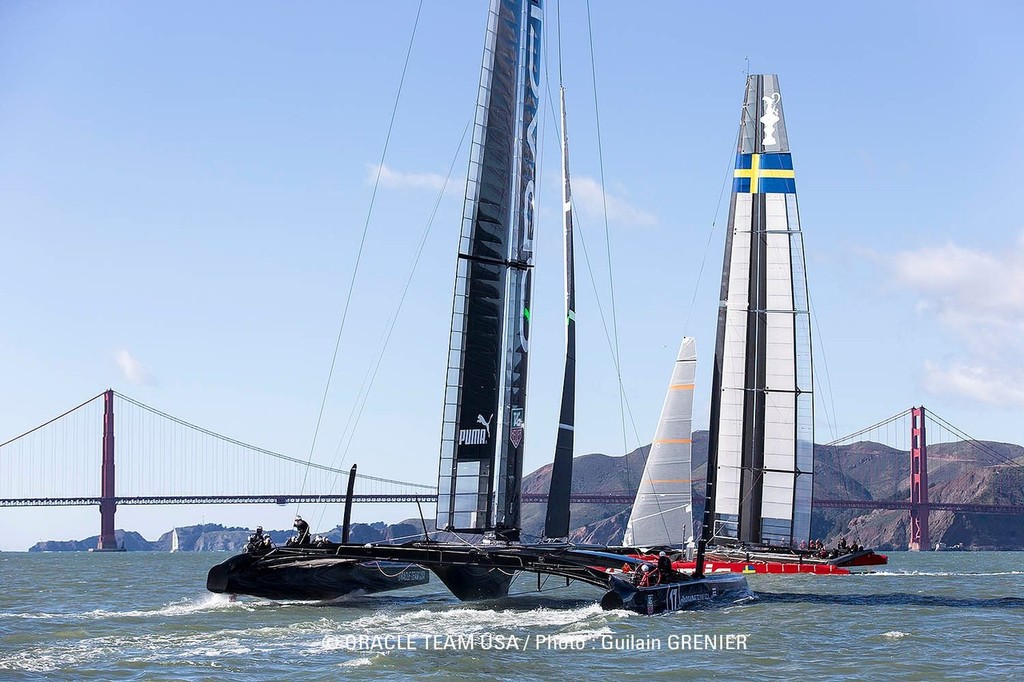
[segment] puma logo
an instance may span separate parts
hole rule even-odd
[[[493,419],[493,413],[490,418],[486,420],[483,418],[482,414],[478,414],[477,422],[485,427],[487,436],[489,439],[490,435],[490,423]]]

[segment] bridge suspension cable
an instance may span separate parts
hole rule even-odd
[[[185,427],[242,448],[306,467],[310,467],[336,474],[349,473],[340,469],[317,463],[306,461],[244,442],[194,424],[164,412],[115,391],[118,397],[127,402],[153,414]],[[434,486],[409,482],[357,473],[357,478],[363,480],[415,488],[432,491],[437,490]]]
[[[838,445],[863,435],[881,428],[906,417],[910,414],[911,410],[908,409],[881,421],[851,434],[834,440],[824,444],[824,447],[830,447]]]
[[[997,462],[1009,466],[1021,469],[1024,469],[1024,463],[1004,455],[985,443],[967,434],[961,429],[957,427],[938,415],[933,411],[929,411],[928,416],[943,427],[964,441],[987,455]]]

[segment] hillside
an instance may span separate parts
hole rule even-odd
[[[983,443],[989,452],[981,451],[963,442],[929,445],[929,499],[947,502],[1024,505],[1024,469],[1000,465],[1006,458],[1024,464],[1024,448],[1015,444]],[[814,496],[820,499],[909,500],[909,453],[871,442],[861,442],[846,446],[830,447],[816,445]],[[812,536],[830,544],[845,536],[849,540],[886,550],[906,549],[909,542],[909,516],[906,511],[819,509],[812,510]],[[929,517],[931,542],[981,549],[1024,549],[1024,515],[988,515],[932,511]],[[635,491],[650,447],[642,447],[621,458],[592,453],[575,458],[572,491],[601,492]],[[627,505],[573,504],[572,509],[572,539],[583,542],[612,543],[621,541],[628,515]],[[694,498],[703,498],[709,432],[696,431],[693,438]],[[540,536],[544,520],[544,505],[524,506],[524,532]],[[550,478],[550,464],[524,478],[524,492],[546,492]],[[702,504],[695,505],[695,519],[702,515]]]

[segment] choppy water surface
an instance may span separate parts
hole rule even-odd
[[[438,582],[380,595],[353,597],[331,605],[274,602],[250,598],[235,600],[205,592],[205,572],[227,554],[41,554],[1,553],[0,558],[0,678],[150,679],[431,678],[561,680],[576,677],[611,679],[795,678],[810,675],[827,678],[931,680],[949,678],[1019,679],[1024,669],[1024,553],[894,553],[882,572],[850,576],[750,576],[754,597],[729,606],[650,617],[599,610],[597,589],[580,586],[486,604],[459,604]]]

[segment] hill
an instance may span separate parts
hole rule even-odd
[[[929,445],[929,498],[934,501],[986,504],[1024,505],[1024,447],[985,441],[980,449],[964,442]],[[871,442],[861,442],[844,446],[815,446],[814,497],[819,499],[910,500],[909,453]],[[905,511],[838,509],[812,509],[811,536],[831,544],[845,536],[848,540],[887,550],[905,550],[909,542],[909,514]],[[929,516],[932,542],[978,549],[1024,549],[1024,515],[974,514],[934,511]],[[635,492],[650,448],[646,445],[623,457],[589,454],[575,458],[572,491],[577,492]],[[615,543],[621,541],[628,515],[629,505],[573,504],[571,538],[578,542]],[[694,497],[701,500],[704,492],[709,432],[699,430],[693,434]],[[538,536],[543,532],[544,505],[526,505],[523,516],[524,533]],[[549,486],[551,465],[546,465],[524,478],[524,493],[544,493]],[[694,518],[699,519],[703,511],[701,502],[695,503]],[[1015,462],[1017,466],[1006,466],[1007,459]]]

